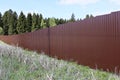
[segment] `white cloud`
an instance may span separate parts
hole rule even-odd
[[[120,0],[110,0],[110,2],[120,5]]]
[[[75,4],[80,5],[86,5],[95,3],[99,1],[100,0],[59,0],[59,4],[66,5],[77,5]]]

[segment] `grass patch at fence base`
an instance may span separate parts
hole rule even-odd
[[[73,62],[63,61],[65,60],[59,60],[55,58],[48,57],[48,56],[42,53],[40,54],[35,53],[37,52],[32,52],[25,50],[22,49],[18,47],[10,46],[6,44],[4,44],[0,42],[0,80],[120,80],[120,79],[119,75],[114,74],[102,71],[91,69],[89,67],[85,66],[79,65]]]

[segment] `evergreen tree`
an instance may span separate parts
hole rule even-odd
[[[18,33],[23,33],[27,31],[25,31],[26,29],[26,18],[24,14],[23,13],[22,11],[19,16],[19,17],[17,25],[17,29]]]
[[[37,20],[37,16],[34,12],[33,14],[32,19],[32,31],[38,30],[37,29],[37,22],[38,24]]]
[[[56,18],[46,18],[44,19],[41,13],[40,15],[34,13],[32,16],[31,13],[28,13],[27,15],[27,19],[23,12],[20,13],[19,17],[18,17],[16,12],[14,12],[10,9],[11,10],[6,11],[2,17],[2,15],[0,12],[0,27],[2,27],[2,29],[5,35],[12,34],[16,34],[21,33],[34,31],[38,29],[49,27],[55,26],[61,24],[63,24],[69,21],[75,21],[75,17],[74,14],[72,14],[70,19],[68,20],[61,18],[60,19]],[[91,14],[90,17],[93,17]],[[88,16],[89,18],[89,15]]]
[[[31,32],[32,26],[32,17],[31,13],[28,13],[27,18],[27,25],[26,30],[27,32]]]
[[[93,18],[94,17],[91,13],[91,15],[87,14],[85,19]]]
[[[8,11],[6,11],[3,16],[2,19],[3,23],[3,27],[4,35],[8,35],[8,28],[9,30],[8,19],[9,19],[8,16]]]
[[[39,18],[39,14],[37,14],[36,17],[36,30],[40,29],[40,23],[41,23]]]
[[[74,22],[75,20],[75,16],[73,12],[70,19],[70,22]]]
[[[17,24],[18,16],[16,12],[14,12],[13,15],[13,21],[12,19],[13,27],[13,34],[18,34],[17,29]]]
[[[55,21],[56,25],[59,25],[59,19],[57,18],[55,18]]]
[[[50,18],[49,21],[49,27],[56,26],[55,18]]]
[[[0,12],[0,35],[3,34],[4,34],[3,28],[1,27],[3,27],[2,22],[2,14]]]
[[[13,34],[13,23],[14,25],[13,16],[13,11],[10,9],[8,12],[8,17],[7,21],[8,25],[8,34]]]
[[[44,28],[43,27],[43,23],[45,23],[45,21],[43,19],[42,13],[41,15],[40,13],[38,22],[39,28],[40,29]]]
[[[87,14],[85,19],[89,19],[91,17]]]
[[[90,17],[91,18],[95,17],[91,14]]]
[[[2,16],[1,12],[0,15],[0,27],[3,27]]]
[[[16,25],[17,27],[17,13],[12,11],[9,11],[8,18],[9,16],[8,23],[9,29],[8,30],[8,34],[17,34]]]
[[[67,21],[61,18],[59,21],[59,24],[63,24]]]
[[[2,18],[3,26],[3,30],[5,35],[12,34],[14,34],[16,29],[17,19],[17,15],[16,17],[17,13],[15,11],[14,13],[11,9],[7,11],[6,11],[3,16]]]
[[[46,25],[47,29],[49,26],[49,19],[51,18],[45,18],[44,21]]]

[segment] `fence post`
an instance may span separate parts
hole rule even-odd
[[[48,53],[51,57],[51,51],[50,48],[51,50],[50,46],[51,48],[50,41],[50,27],[48,27],[48,46],[49,52]]]

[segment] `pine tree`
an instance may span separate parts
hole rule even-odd
[[[32,31],[38,30],[37,29],[37,16],[34,12],[32,18]]]
[[[70,23],[71,22],[77,21],[75,19],[75,16],[73,12],[70,19]]]
[[[17,13],[12,11],[13,10],[9,10],[8,13],[8,23],[9,29],[8,30],[8,34],[17,34],[16,25],[17,27]]]
[[[31,13],[28,13],[27,18],[27,25],[26,30],[27,32],[31,32],[32,26],[32,17]]]
[[[22,11],[19,16],[19,17],[17,25],[17,29],[18,33],[23,33],[27,31],[25,31],[26,29],[26,18],[24,14],[23,13]]]
[[[89,19],[91,17],[87,14],[85,19]]]
[[[90,17],[91,18],[95,17],[91,14]]]
[[[40,23],[39,14],[37,14],[36,17],[36,30],[40,29]]]
[[[43,17],[41,13],[39,16],[38,25],[39,25],[39,29],[42,29],[43,27],[43,25],[42,24],[46,22],[43,20]]]
[[[59,19],[57,18],[55,18],[55,21],[56,25],[59,25]]]
[[[63,24],[67,21],[65,20],[61,18],[60,17],[59,24]]]
[[[14,12],[13,15],[13,22],[12,20],[13,24],[13,34],[18,34],[17,29],[17,24],[18,16],[16,12]]]
[[[3,16],[2,18],[3,26],[3,30],[5,35],[12,34],[16,33],[16,29],[17,21],[17,13],[12,11],[11,9],[7,11],[6,11]]]
[[[8,31],[9,27],[8,22],[8,11],[6,11],[3,16],[2,19],[3,23],[3,27],[4,35],[8,35]]]
[[[91,15],[87,14],[85,19],[93,18],[94,17],[91,13]]]
[[[49,18],[45,18],[44,21],[46,25],[47,29],[49,26]]]
[[[0,15],[0,27],[3,27],[2,16],[1,12]]]

